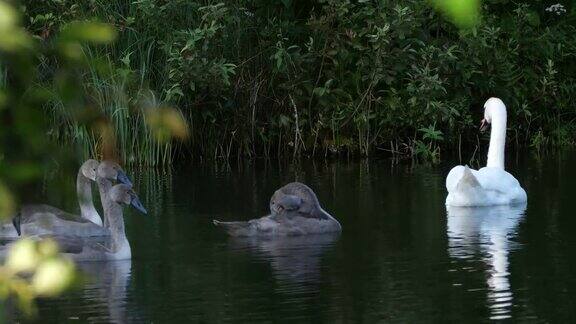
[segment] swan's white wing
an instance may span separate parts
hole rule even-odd
[[[486,167],[479,170],[470,170],[472,177],[468,176],[464,182],[466,166],[457,166],[452,169],[448,175],[446,180],[446,184],[449,194],[446,201],[446,205],[461,206],[483,206],[520,203],[526,201],[526,194],[518,182],[511,174],[500,168]]]
[[[464,172],[465,167],[461,165],[458,165],[451,169],[446,179],[446,187],[448,191],[449,192],[450,192],[454,191],[459,181],[462,177]]]
[[[458,165],[451,169],[446,179],[446,187],[449,193],[455,191],[458,184],[462,178],[463,177],[466,166]],[[473,169],[468,168],[474,177],[478,178],[478,171]]]
[[[482,187],[487,190],[491,190],[503,193],[509,193],[521,187],[516,178],[506,171],[500,168],[484,167],[477,172],[476,176]]]

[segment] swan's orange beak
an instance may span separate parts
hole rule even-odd
[[[488,122],[487,124],[486,119],[482,119],[480,127],[480,131],[483,132],[488,128]]]

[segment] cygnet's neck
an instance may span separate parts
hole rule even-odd
[[[506,127],[507,120],[506,109],[499,109],[494,111],[492,118],[490,139],[487,162],[487,167],[495,167],[504,169],[505,155]]]
[[[107,220],[107,225],[111,235],[111,248],[112,252],[117,252],[124,249],[130,249],[128,241],[126,237],[123,216],[122,206],[118,203],[108,198],[103,202],[104,213]]]
[[[104,212],[103,227],[108,229],[109,227],[109,218],[107,213],[105,209],[111,199],[109,199],[108,194],[112,187],[112,182],[109,180],[105,178],[97,176],[96,181],[99,190],[100,196],[101,201]]]
[[[92,197],[92,191],[91,180],[83,175],[82,170],[83,169],[79,169],[77,177],[77,194],[82,217],[98,225],[102,226],[102,220],[99,214],[95,208]]]

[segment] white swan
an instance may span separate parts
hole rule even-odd
[[[110,235],[104,242],[100,240],[72,235],[41,235],[33,236],[32,239],[39,240],[50,238],[58,242],[61,252],[72,259],[79,261],[96,261],[119,260],[126,260],[131,259],[131,249],[125,233],[122,209],[121,204],[130,205],[146,215],[146,210],[142,205],[138,197],[129,185],[122,184],[118,184],[110,188],[105,189],[107,194],[101,197],[105,217],[108,221],[107,224]],[[97,181],[103,179],[97,177]]]
[[[24,206],[14,218],[12,224],[4,224],[0,229],[0,238],[17,238],[20,234],[29,235],[57,234],[83,236],[107,236],[111,234],[108,229],[102,226],[102,221],[95,208],[92,201],[91,185],[90,181],[97,179],[96,173],[101,180],[98,184],[100,190],[100,194],[105,196],[107,192],[102,190],[101,183],[106,182],[110,183],[106,188],[111,187],[111,181],[118,181],[126,184],[131,185],[131,182],[117,163],[110,161],[103,161],[101,164],[94,160],[89,160],[84,163],[79,172],[77,184],[78,184],[79,203],[81,207],[82,216],[73,215],[48,205],[30,205]]]
[[[506,108],[503,102],[497,98],[489,98],[484,105],[484,117],[482,121],[481,128],[485,127],[487,123],[492,125],[488,155],[487,166],[478,170],[473,170],[465,166],[456,166],[449,173],[446,180],[446,186],[448,193],[446,200],[446,206],[484,206],[518,204],[526,202],[527,198],[526,193],[514,176],[504,170],[504,166],[506,130]]]

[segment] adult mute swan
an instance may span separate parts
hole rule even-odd
[[[105,242],[89,238],[85,238],[73,235],[39,235],[31,237],[34,239],[41,239],[50,238],[58,242],[61,252],[75,260],[80,261],[91,261],[124,260],[131,259],[131,249],[125,233],[122,209],[122,205],[130,205],[146,215],[146,210],[142,205],[138,197],[129,185],[121,184],[117,184],[109,189],[106,195],[101,197],[105,217],[108,221],[108,227],[110,235]]]
[[[93,221],[83,216],[79,216],[68,213],[51,206],[45,205],[30,205],[24,206],[14,218],[13,224],[4,224],[0,229],[0,238],[15,238],[22,234],[27,235],[58,234],[82,236],[107,236],[111,234],[107,228],[102,226],[102,222],[92,202],[91,186],[90,182],[93,178],[97,183],[100,190],[100,194],[105,196],[111,185],[111,181],[117,181],[131,186],[131,181],[117,163],[110,161],[104,161],[100,163],[94,160],[89,160],[83,164],[79,174],[78,187],[79,201],[83,215],[88,212],[97,216],[97,221]],[[102,190],[102,184],[108,189]]]
[[[446,179],[446,186],[448,193],[446,200],[446,206],[484,206],[518,204],[527,201],[526,193],[514,176],[504,170],[505,147],[507,114],[505,104],[498,98],[489,98],[484,105],[484,118],[481,124],[481,129],[485,128],[487,123],[492,125],[488,154],[487,166],[478,170],[473,170],[466,166],[456,166],[449,173]]]
[[[271,215],[245,222],[223,222],[216,220],[212,220],[215,225],[223,228],[226,232],[232,236],[291,236],[337,232],[341,231],[341,226],[339,222],[325,211],[321,207],[315,193],[307,186],[301,183],[295,182],[286,185],[275,192],[270,201],[270,207]]]

